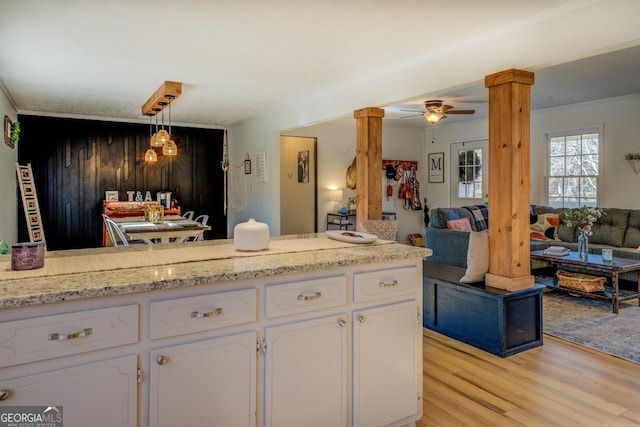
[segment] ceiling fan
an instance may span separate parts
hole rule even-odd
[[[442,118],[446,118],[450,114],[474,114],[476,110],[470,110],[454,109],[454,107],[450,105],[444,104],[442,100],[428,100],[424,102],[426,111],[420,112],[424,117],[427,122],[431,124],[435,124],[439,122]],[[405,116],[408,117],[413,117],[411,116]]]

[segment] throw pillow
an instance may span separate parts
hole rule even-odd
[[[482,231],[478,232],[470,232],[467,258],[467,268],[465,274],[459,281],[463,283],[471,283],[483,281],[485,275],[489,269],[489,254],[488,231]]]
[[[534,240],[540,240],[544,241],[551,240],[559,240],[558,234],[558,230],[560,226],[560,216],[557,214],[545,213],[547,214],[530,215],[530,238]]]
[[[453,220],[449,220],[446,222],[447,226],[447,228],[456,230],[465,231],[471,232],[472,230],[470,220],[468,217],[465,217]]]

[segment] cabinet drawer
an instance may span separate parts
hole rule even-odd
[[[415,294],[417,290],[417,267],[406,267],[401,268],[360,273],[354,274],[354,301],[358,302],[369,301],[389,297]]]
[[[294,282],[267,286],[265,292],[266,306],[265,311],[267,317],[274,317],[339,306],[346,304],[346,299],[347,279],[345,275],[337,276],[312,280],[308,280],[303,282]]]
[[[8,366],[101,349],[138,342],[138,304],[99,309],[6,322],[0,324],[0,367]]]
[[[231,326],[255,321],[257,317],[257,294],[255,288],[236,291],[226,292],[154,302],[150,304],[150,339],[156,339]]]

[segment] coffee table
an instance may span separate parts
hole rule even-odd
[[[603,273],[611,277],[611,291],[592,293],[566,288],[559,286],[557,282],[557,277],[554,277],[552,288],[557,290],[590,298],[604,300],[612,302],[612,312],[617,315],[620,301],[638,298],[638,304],[640,307],[640,272],[638,275],[638,287],[636,292],[626,293],[620,296],[618,274],[633,271],[640,271],[640,260],[631,259],[618,257],[614,257],[612,261],[603,261],[601,255],[595,254],[589,254],[587,260],[582,260],[578,258],[577,252],[572,251],[566,256],[555,256],[544,254],[544,250],[531,251],[531,258],[548,262],[557,269],[559,266],[571,267],[586,271]]]

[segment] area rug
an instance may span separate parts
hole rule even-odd
[[[610,302],[589,299],[556,292],[545,292],[543,299],[543,329],[545,333],[561,339],[640,364],[640,308],[637,300],[630,300],[620,304],[619,314],[612,314]]]

